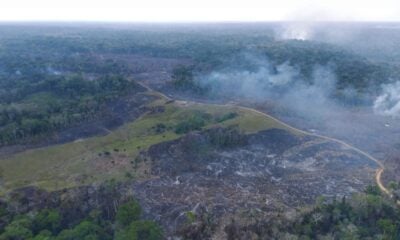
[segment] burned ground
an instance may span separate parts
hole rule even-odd
[[[174,69],[179,66],[184,66],[193,64],[193,61],[189,59],[166,58],[145,56],[144,55],[128,54],[108,54],[99,56],[108,59],[112,59],[127,67],[129,70],[129,74],[131,74],[135,79],[143,82],[155,89],[160,89],[164,87],[165,83],[171,80],[171,76]]]
[[[203,132],[193,132],[177,140],[161,143],[150,148],[145,157],[152,159],[152,174],[158,177],[138,184],[134,188],[135,196],[139,199],[146,213],[161,222],[170,234],[182,227],[187,221],[187,212],[191,211],[197,215],[207,214],[217,221],[223,219],[227,216],[232,216],[246,212],[259,212],[266,214],[282,209],[289,210],[305,204],[313,203],[318,196],[330,197],[348,195],[360,191],[373,182],[375,163],[352,151],[334,143],[308,136],[295,136],[283,130],[273,129],[260,132],[256,134],[246,135],[244,140],[234,147],[217,147],[210,143],[210,134],[218,130],[213,129]]]
[[[98,186],[85,186],[50,192],[31,187],[24,188],[10,192],[6,198],[10,204],[6,207],[14,212],[23,213],[39,209],[58,208],[67,219],[79,219],[94,209],[101,209],[105,219],[112,218],[118,205],[132,197],[138,200],[143,209],[144,218],[155,220],[163,226],[166,236],[185,236],[189,238],[196,236],[206,240],[212,236],[218,239],[226,239],[226,228],[232,219],[240,218],[242,222],[237,224],[245,226],[256,216],[267,220],[281,214],[289,214],[305,205],[313,203],[318,196],[324,196],[328,198],[347,196],[360,191],[373,182],[375,163],[354,152],[335,143],[313,137],[293,134],[281,129],[272,129],[246,135],[232,128],[212,128],[204,131],[194,131],[178,139],[154,145],[140,155],[140,159],[150,164],[151,178],[146,180],[133,180],[115,184],[106,183]]]

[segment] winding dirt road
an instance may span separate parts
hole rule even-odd
[[[309,132],[296,128],[272,116],[260,111],[255,109],[234,104],[219,104],[209,103],[193,102],[191,103],[198,104],[210,105],[219,106],[233,106],[239,109],[250,111],[264,116],[271,119],[292,130],[301,133],[305,135],[312,136],[316,137],[335,142],[349,149],[353,150],[367,158],[372,161],[376,163],[379,167],[376,171],[375,178],[376,183],[382,192],[391,197],[393,196],[390,191],[386,188],[382,182],[382,175],[385,169],[383,163],[379,160],[366,152],[351,145],[341,140],[330,137]],[[173,100],[173,99],[160,92],[154,90],[148,86],[140,82],[138,83],[145,88],[150,92],[168,100]],[[176,101],[179,102],[189,102],[191,101]]]
[[[263,115],[272,119],[278,122],[288,128],[306,135],[312,136],[324,139],[338,143],[347,148],[355,151],[364,156],[372,161],[374,161],[379,167],[376,172],[375,177],[376,182],[381,191],[390,196],[392,196],[391,192],[386,188],[382,182],[382,175],[384,171],[384,166],[382,162],[376,158],[365,152],[341,140],[326,136],[313,133],[304,131],[305,130],[298,129],[285,123],[280,120],[273,117],[272,116],[258,110],[246,107],[240,106],[236,106],[239,108],[254,112]]]

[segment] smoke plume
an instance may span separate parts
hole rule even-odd
[[[277,102],[291,111],[295,112],[299,115],[303,115],[313,119],[322,120],[325,118],[330,118],[331,113],[338,111],[338,107],[335,101],[331,97],[336,88],[336,78],[334,74],[328,66],[322,66],[318,65],[314,66],[313,73],[310,79],[303,79],[297,69],[287,63],[277,66],[270,64],[266,58],[262,56],[246,55],[239,57],[240,61],[244,61],[253,66],[251,70],[231,67],[223,70],[211,73],[205,76],[198,77],[198,82],[208,87],[215,94],[231,97],[239,97],[254,101],[261,102],[272,101]]]

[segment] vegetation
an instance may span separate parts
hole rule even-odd
[[[264,222],[261,220],[253,226],[248,226],[241,229],[234,221],[225,229],[229,238],[234,239],[246,229],[252,229],[257,236],[263,239],[297,239],[301,240],[312,239],[380,239],[395,240],[400,238],[400,210],[393,201],[388,199],[380,193],[378,187],[370,187],[363,193],[358,193],[349,198],[343,197],[338,199],[334,198],[333,201],[328,201],[321,198],[317,202],[311,209],[302,212],[294,219],[289,220],[280,218],[276,218],[271,222]]]
[[[393,204],[385,200],[380,195],[366,194],[357,194],[347,201],[344,197],[339,201],[335,201],[317,206],[314,210],[306,214],[301,222],[296,223],[294,232],[312,238],[319,236],[336,236],[337,239],[363,239],[370,237],[377,239],[398,239],[400,226],[400,212]]]
[[[2,25],[0,41],[0,147],[18,144],[36,143],[55,135],[66,129],[103,118],[107,115],[106,106],[116,106],[125,98],[145,90],[128,77],[135,72],[126,61],[119,60],[123,54],[184,59],[191,63],[173,69],[171,85],[177,90],[204,95],[211,89],[204,83],[195,81],[195,75],[223,69],[231,65],[251,71],[253,66],[237,57],[244,51],[264,57],[271,62],[272,71],[280,64],[287,63],[301,72],[301,81],[309,79],[315,65],[330,65],[338,77],[337,90],[351,87],[360,92],[372,90],[398,73],[384,62],[373,62],[347,50],[327,44],[305,41],[275,41],[270,28],[261,27],[257,29],[239,27],[220,32],[217,27],[207,31],[192,31],[182,27],[175,31],[147,31],[140,28],[128,29],[106,29],[94,27],[77,28],[72,26],[63,28],[48,26],[12,26]],[[0,155],[0,193],[5,196],[13,190],[33,185],[48,190],[56,190],[110,181],[124,181],[145,180],[151,178],[151,163],[143,154],[150,146],[166,141],[174,140],[193,131],[204,131],[212,147],[222,149],[231,148],[245,143],[245,134],[278,127],[294,134],[301,134],[264,115],[247,109],[230,106],[173,102],[148,92],[156,100],[146,105],[145,110],[157,108],[161,111],[151,111],[132,122],[128,122],[104,136],[96,136],[74,142],[34,149],[14,154]],[[265,239],[400,239],[400,210],[389,200],[382,196],[378,188],[370,187],[365,192],[352,197],[320,202],[306,211],[301,212],[293,219],[278,217],[273,221],[258,219],[256,225],[243,227],[233,222],[225,229],[229,239],[239,238],[243,232]],[[139,203],[132,200],[121,205],[106,217],[102,209],[96,209],[80,218],[62,208],[26,209],[10,212],[11,207],[0,207],[0,240],[59,240],[94,239],[105,240],[146,239],[155,240],[163,238],[163,231],[155,222],[143,219]],[[182,233],[189,238],[203,238],[216,229],[209,217],[188,211],[190,234]],[[189,142],[187,146],[202,154],[206,152],[197,142]],[[395,193],[399,191],[399,185],[394,183],[389,186]]]
[[[173,70],[172,77],[172,82],[173,87],[181,91],[190,91],[191,93],[203,95],[207,93],[209,90],[209,88],[205,86],[201,86],[200,83],[195,81],[193,72],[194,70],[194,66],[178,66]]]
[[[211,89],[204,84],[194,81],[194,75],[225,68],[227,64],[240,68],[251,69],[247,62],[240,59],[239,53],[243,51],[265,56],[275,66],[287,62],[299,70],[307,81],[315,65],[331,65],[338,77],[338,89],[350,86],[354,87],[357,91],[370,90],[372,86],[378,86],[396,73],[385,64],[373,63],[353,53],[332,45],[305,41],[274,41],[271,29],[264,27],[247,29],[240,27],[228,29],[224,32],[214,31],[188,31],[184,28],[178,28],[177,32],[153,31],[145,31],[138,29],[118,31],[110,29],[82,28],[65,27],[60,34],[59,29],[48,26],[25,27],[21,26],[2,26],[3,36],[0,40],[0,123],[0,146],[36,140],[82,122],[105,117],[104,105],[115,99],[120,98],[133,90],[138,90],[136,85],[124,77],[133,72],[126,63],[113,56],[120,54],[142,54],[147,56],[188,58],[193,60],[193,64],[177,67],[172,74],[172,86],[180,90],[198,94],[205,94]]]
[[[28,138],[48,134],[75,124],[104,116],[104,105],[112,100],[124,95],[138,88],[136,84],[119,75],[106,75],[93,80],[87,79],[83,75],[61,76],[53,76],[43,75],[36,80],[28,79],[9,79],[6,81],[15,80],[13,84],[6,84],[3,78],[3,90],[0,94],[0,125],[0,146],[16,143]]]
[[[236,128],[231,127],[229,128],[214,128],[207,132],[207,136],[212,146],[219,148],[227,148],[240,146],[245,144],[246,142],[246,136],[242,133]]]
[[[69,219],[61,214],[60,209],[45,209],[37,211],[33,211],[22,214],[16,214],[12,212],[4,213],[2,217],[3,220],[0,229],[0,240],[7,240],[75,240],[82,239],[111,240],[115,234],[115,239],[122,240],[142,239],[145,240],[157,240],[162,239],[163,234],[161,229],[155,222],[147,220],[141,220],[141,211],[140,207],[136,201],[131,200],[118,207],[115,218],[107,219],[103,218],[101,214],[96,214],[96,212],[101,212],[102,209],[93,209],[90,214],[81,219]]]
[[[221,123],[228,120],[233,119],[239,115],[235,112],[230,112],[228,113],[223,115],[217,118],[217,122]]]
[[[161,229],[157,224],[152,221],[132,221],[127,227],[118,231],[115,238],[117,240],[140,240],[144,239],[147,240],[157,240],[162,239],[162,231]]]
[[[130,202],[124,204],[120,206],[118,211],[117,212],[116,216],[116,220],[119,225],[123,227],[126,227],[134,220],[140,219],[139,218],[141,214],[141,209],[138,203],[134,201],[130,201]]]
[[[117,240],[138,240],[142,239],[151,240],[157,240],[162,239],[162,230],[157,224],[152,221],[140,221],[141,209],[139,205],[136,201],[131,201],[120,206],[117,212],[116,217],[117,231],[116,229],[115,238]]]
[[[135,121],[122,126],[106,136],[91,137],[80,141],[31,150],[8,156],[0,156],[0,173],[4,182],[1,191],[5,193],[16,188],[32,185],[38,186],[47,190],[53,190],[101,182],[113,179],[121,181],[135,179],[145,179],[149,177],[149,162],[139,160],[138,156],[152,145],[162,142],[176,139],[186,132],[199,129],[204,130],[216,127],[228,128],[235,127],[240,132],[245,134],[273,128],[281,128],[293,132],[274,120],[253,112],[232,107],[197,104],[191,104],[182,107],[179,103],[165,103],[169,101],[158,99],[148,107],[165,107],[164,111],[147,115]],[[221,139],[216,141],[226,142],[229,146],[230,141]]]
[[[103,28],[99,29],[94,26],[85,28],[64,27],[60,33],[60,28],[48,26],[22,26],[1,26],[3,36],[0,40],[1,51],[0,56],[1,63],[0,74],[7,83],[15,82],[6,79],[24,79],[35,80],[42,79],[44,75],[64,75],[68,73],[113,74],[127,75],[133,72],[128,66],[113,56],[124,54],[137,54],[156,57],[181,58],[191,59],[193,63],[189,66],[179,66],[173,73],[173,85],[179,89],[184,90],[190,89],[195,92],[203,94],[207,91],[207,87],[194,83],[192,79],[194,75],[233,66],[251,71],[248,61],[241,60],[240,53],[247,52],[259,56],[263,56],[275,66],[287,62],[301,72],[304,77],[309,77],[315,65],[330,65],[338,77],[338,89],[351,85],[358,90],[364,90],[368,87],[378,87],[381,83],[398,74],[398,69],[385,63],[371,61],[343,48],[332,45],[309,41],[300,41],[296,40],[280,41],[275,41],[273,27],[260,25],[256,27],[235,26],[227,27],[221,32],[218,25],[207,30],[201,27],[197,30],[176,26],[176,30],[170,31],[161,28],[160,31],[147,31],[140,27],[118,30],[111,28]]]
[[[200,111],[193,111],[187,116],[182,119],[185,119],[181,121],[176,125],[175,129],[175,133],[180,134],[184,134],[194,130],[199,130],[206,125],[206,123],[210,121],[213,117],[211,115]]]
[[[323,66],[331,66],[338,79],[337,88],[339,89],[351,86],[358,90],[367,90],[368,87],[374,86],[378,86],[382,81],[386,80],[390,77],[391,71],[387,66],[371,62],[355,54],[338,47],[327,44],[308,41],[291,40],[287,41],[272,42],[260,47],[260,51],[262,51],[273,61],[276,66],[287,62],[291,65],[297,67],[305,80],[310,79],[313,70],[316,65]]]

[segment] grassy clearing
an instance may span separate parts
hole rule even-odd
[[[184,104],[177,102],[167,104],[161,99],[151,103],[151,107],[160,106],[166,108],[163,112],[152,114],[147,114],[133,122],[122,126],[106,136],[93,137],[65,144],[30,150],[4,158],[0,158],[0,169],[3,182],[1,192],[5,192],[11,189],[31,185],[38,186],[48,190],[52,190],[99,182],[112,179],[121,180],[129,178],[144,179],[150,177],[150,161],[138,160],[139,153],[153,145],[165,141],[176,139],[182,135],[174,132],[174,127],[192,115],[200,113],[209,116],[206,120],[203,128],[236,126],[245,133],[251,133],[270,128],[286,128],[275,121],[259,114],[248,111],[231,106],[221,106],[201,104]],[[222,121],[217,121],[228,115],[234,113],[235,117]],[[160,132],[154,127],[161,123],[164,127]]]

